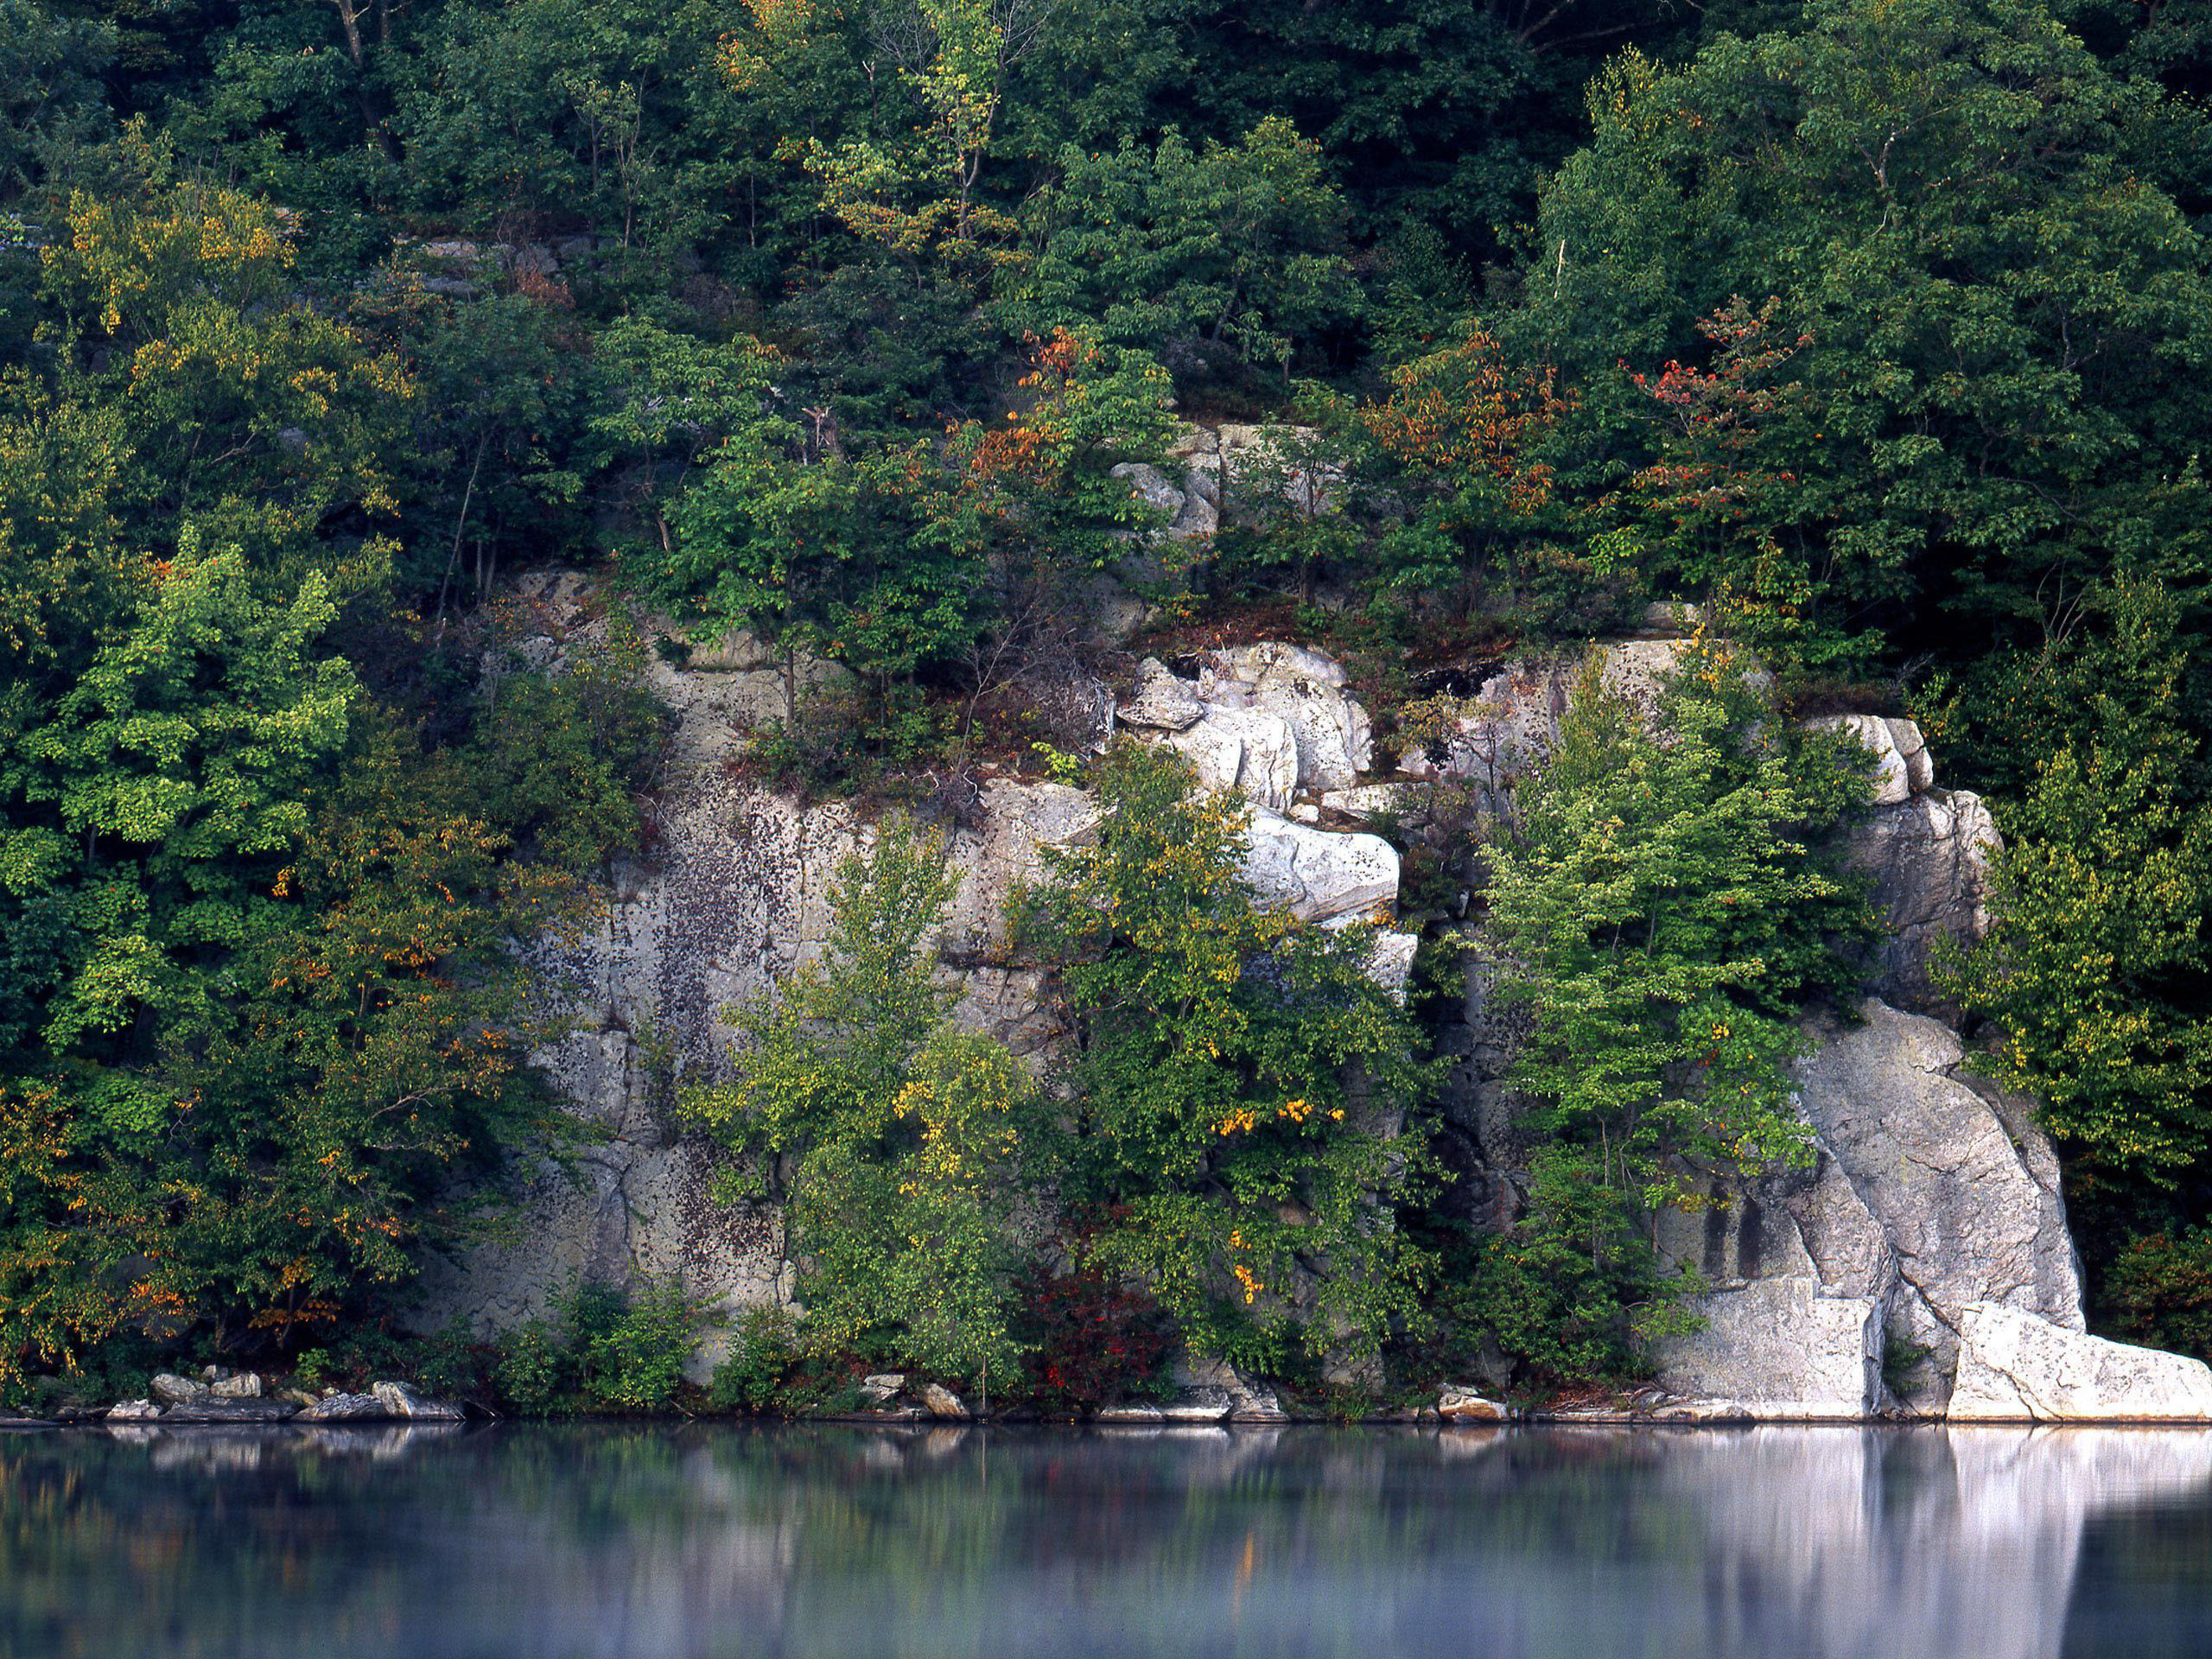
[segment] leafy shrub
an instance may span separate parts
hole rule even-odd
[[[1019,1368],[1020,1351],[1010,1334],[1013,1279],[1020,1261],[1009,1219],[1021,1190],[1023,1135],[1037,1094],[1033,1078],[1001,1044],[950,1027],[952,995],[934,981],[925,943],[957,886],[939,840],[893,820],[871,854],[848,861],[831,894],[832,931],[822,959],[785,981],[779,997],[729,1011],[745,1041],[732,1052],[733,1080],[682,1096],[684,1114],[758,1163],[723,1185],[732,1199],[769,1194],[778,1168],[810,1344],[817,1354],[879,1354],[937,1376],[967,1377],[995,1367],[1004,1378]]]
[[[1022,1333],[1033,1348],[1029,1397],[1048,1411],[1082,1412],[1116,1402],[1166,1392],[1163,1370],[1174,1345],[1173,1323],[1147,1293],[1117,1282],[1097,1269],[1079,1268],[1069,1273],[1033,1275],[1022,1284]]]
[[[1654,1211],[1694,1198],[1703,1181],[1804,1162],[1810,1145],[1785,1067],[1808,1046],[1798,1018],[1805,1002],[1851,980],[1851,946],[1870,931],[1863,901],[1818,850],[1832,825],[1866,793],[1861,758],[1785,725],[1726,648],[1700,645],[1685,655],[1649,717],[1605,683],[1599,658],[1586,666],[1548,764],[1516,792],[1522,834],[1495,846],[1489,915],[1502,957],[1498,996],[1533,1023],[1512,1072],[1544,1149],[1534,1161],[1529,1212],[1484,1257],[1478,1311],[1506,1350],[1559,1380],[1623,1376],[1637,1332],[1649,1333],[1669,1293],[1646,1242]]]
[[[1423,1256],[1377,1215],[1418,1188],[1428,1160],[1415,1136],[1394,1136],[1395,1112],[1419,1098],[1431,1074],[1412,1058],[1414,1037],[1406,1014],[1366,974],[1373,938],[1364,930],[1312,927],[1259,906],[1240,872],[1246,810],[1229,798],[1200,793],[1179,756],[1127,743],[1109,753],[1097,772],[1104,817],[1095,845],[1046,851],[1047,881],[1031,899],[1024,925],[1029,942],[1052,966],[1079,1039],[1068,1079],[1075,1105],[1073,1131],[1058,1141],[1055,1184],[1063,1199],[1099,1218],[1084,1245],[1084,1265],[1145,1283],[1194,1348],[1243,1365],[1267,1366],[1294,1336],[1317,1355],[1373,1356],[1395,1324],[1420,1320]]]
[[[798,1357],[797,1323],[790,1311],[779,1306],[749,1309],[736,1319],[730,1352],[715,1369],[709,1388],[709,1402],[717,1409],[759,1412],[772,1404]]]
[[[509,1408],[524,1414],[541,1415],[553,1413],[569,1397],[574,1386],[575,1367],[554,1324],[541,1319],[527,1322],[506,1333],[499,1344],[499,1356],[493,1374],[499,1397]]]
[[[678,1279],[652,1280],[628,1298],[609,1324],[584,1344],[582,1372],[586,1397],[601,1408],[633,1411],[654,1411],[667,1408],[684,1381],[683,1368],[694,1348],[701,1319],[700,1306]]]
[[[2113,1331],[2135,1341],[2212,1360],[2212,1229],[2202,1226],[2137,1237],[2128,1243],[2107,1275],[2104,1296]]]

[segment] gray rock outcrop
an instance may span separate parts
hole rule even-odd
[[[1859,715],[1844,727],[1874,751],[1886,797],[1849,848],[1897,929],[1859,1025],[1823,1027],[1797,1077],[1814,1156],[1805,1170],[1708,1195],[1709,1207],[1660,1217],[1662,1252],[1698,1265],[1711,1285],[1702,1331],[1655,1349],[1660,1382],[1690,1416],[1858,1417],[1892,1409],[1965,1417],[2011,1398],[2037,1417],[2095,1399],[2189,1403],[2194,1375],[2082,1347],[2081,1290],[2051,1154],[2025,1107],[1966,1076],[1957,1033],[1906,1006],[1933,1007],[1928,956],[1938,939],[1980,933],[1994,827],[1975,798],[1935,789],[1933,760],[1910,723]],[[781,670],[734,652],[724,664],[649,670],[676,716],[653,863],[620,869],[609,911],[580,937],[547,940],[542,960],[573,995],[580,1028],[540,1055],[557,1086],[607,1134],[577,1159],[578,1178],[537,1180],[517,1236],[426,1273],[426,1327],[458,1315],[486,1330],[535,1317],[572,1281],[674,1275],[704,1302],[730,1313],[791,1297],[779,1217],[772,1208],[724,1205],[709,1192],[721,1154],[671,1119],[677,1086],[725,1075],[728,1035],[719,1011],[761,993],[823,949],[836,870],[870,832],[842,806],[804,807],[746,781],[728,766],[754,721],[780,710]],[[1101,719],[1190,754],[1206,784],[1252,803],[1246,874],[1263,896],[1312,922],[1378,927],[1371,971],[1402,993],[1420,938],[1396,927],[1400,858],[1362,823],[1407,816],[1446,779],[1471,786],[1477,806],[1505,810],[1508,786],[1549,751],[1573,678],[1567,664],[1501,665],[1439,740],[1399,757],[1406,778],[1375,781],[1373,728],[1339,665],[1321,652],[1272,643],[1141,664],[1133,694]],[[1008,937],[1008,896],[1042,873],[1048,850],[1095,834],[1098,804],[1079,789],[1002,779],[989,782],[949,850],[962,881],[934,947],[966,1023],[1040,1063],[1065,1037],[1040,976]],[[1491,999],[1480,930],[1447,906],[1428,918],[1467,948],[1465,1001],[1435,1033],[1452,1065],[1446,1100],[1459,1213],[1484,1224],[1508,1224],[1522,1204],[1528,1152],[1503,1080],[1521,1033]],[[1661,637],[1609,647],[1605,671],[1628,696],[1647,696],[1683,646]],[[1221,1368],[1179,1378],[1189,1389],[1222,1389],[1236,1421],[1279,1421],[1280,1405],[1263,1386]],[[717,1337],[691,1367],[701,1379],[727,1349]]]
[[[1867,1000],[1858,1027],[1822,1029],[1819,1048],[1796,1067],[1800,1103],[1814,1141],[1814,1170],[1742,1193],[1716,1192],[1712,1210],[1662,1217],[1662,1247],[1673,1259],[1693,1261],[1718,1287],[1698,1301],[1706,1331],[1657,1345],[1658,1381],[1673,1392],[1739,1399],[1770,1416],[1863,1416],[1894,1405],[1923,1415],[1943,1413],[1961,1361],[1960,1332],[1970,1305],[2005,1306],[2063,1333],[2082,1331],[2080,1275],[2059,1192],[2056,1159],[2023,1106],[1965,1077],[1960,1040],[1947,1026]]]

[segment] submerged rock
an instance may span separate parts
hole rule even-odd
[[[297,1414],[299,1408],[288,1402],[275,1400],[219,1398],[211,1394],[163,1408],[158,1420],[164,1424],[273,1423],[288,1420]]]

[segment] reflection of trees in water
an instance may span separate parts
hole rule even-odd
[[[833,1427],[638,1429],[580,1426],[441,1433],[396,1429],[44,1435],[0,1440],[0,1659],[78,1652],[385,1653],[880,1654],[1147,1652],[1384,1653],[1463,1650],[1478,1627],[1484,1653],[1601,1655],[1639,1651],[2040,1655],[2119,1573],[2178,1586],[2164,1628],[2202,1598],[2212,1438],[2183,1431],[1514,1431],[1439,1434],[1330,1430],[1116,1435],[937,1429],[903,1434]],[[2196,1505],[2190,1546],[2128,1516],[2180,1498]],[[2099,1520],[2080,1593],[2074,1564],[2089,1517]]]

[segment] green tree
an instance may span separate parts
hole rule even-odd
[[[1955,649],[1959,616],[2011,635],[2061,611],[2098,572],[2125,568],[2196,593],[2207,579],[2206,516],[2194,452],[2212,414],[2212,271],[2200,231],[2160,182],[2163,156],[2202,139],[2200,118],[2169,101],[2152,81],[2117,78],[2033,0],[1814,0],[1800,23],[1750,39],[1719,37],[1679,68],[1626,54],[1591,86],[1592,139],[1547,185],[1509,334],[1581,382],[1591,463],[1643,461],[1664,427],[1619,361],[1658,376],[1670,361],[1725,373],[1725,341],[1700,343],[1696,325],[1740,296],[1795,353],[1802,403],[1761,421],[1735,464],[1786,483],[1742,529],[1728,573],[1748,592],[1761,559],[1786,559],[1792,579],[1765,578],[1770,593],[1802,592],[1810,620],[1833,641],[1880,621],[1900,645]],[[1655,554],[1662,579],[1712,568],[1662,544]]]
[[[1211,358],[1237,357],[1280,367],[1324,330],[1351,321],[1361,303],[1346,256],[1345,211],[1321,150],[1283,119],[1270,118],[1231,145],[1213,142],[1194,147],[1173,130],[1154,148],[1126,140],[1117,150],[1093,155],[1071,147],[1058,158],[1062,181],[1033,208],[1041,250],[1034,266],[1004,309],[1014,327],[1043,335],[1054,328],[1096,327],[1104,339],[1144,346],[1179,369],[1203,371]]]
[[[2154,1221],[2159,1189],[2171,1189],[2212,1153],[2212,1015],[2203,988],[2212,954],[2212,803],[2204,793],[2200,718],[2191,720],[2185,688],[2197,643],[2181,632],[2176,597],[2148,584],[2129,583],[2096,594],[2076,636],[2015,665],[2013,713],[2033,766],[2021,798],[2004,813],[2005,843],[1993,860],[1990,932],[1958,974],[1956,988],[1969,1007],[1994,1023],[1999,1039],[1974,1063],[2002,1085],[2034,1095],[2069,1161],[2074,1205],[2095,1226],[2131,1211]]]
[[[1238,871],[1246,841],[1244,809],[1198,791],[1179,756],[1127,743],[1108,755],[1096,784],[1105,813],[1094,845],[1047,850],[1047,881],[1033,897],[1027,932],[1054,969],[1078,1036],[1067,1077],[1075,1119],[1058,1156],[1058,1192],[1081,1223],[1089,1262],[1146,1282],[1196,1350],[1256,1366],[1281,1362],[1293,1341],[1312,1356],[1355,1366],[1376,1353],[1395,1326],[1419,1323],[1424,1256],[1393,1224],[1391,1205],[1418,1190],[1428,1167],[1418,1138],[1400,1132],[1427,1081],[1405,1011],[1370,978],[1372,930],[1309,926],[1260,906]]]
[[[730,1081],[685,1092],[683,1112],[753,1162],[722,1187],[729,1200],[772,1194],[783,1198],[787,1253],[797,1265],[805,1341],[820,1355],[880,1357],[949,1377],[1015,1377],[1022,1351],[1012,1334],[1014,1283],[1022,1259],[1013,1230],[1034,1083],[1002,1046],[948,1024],[956,995],[935,980],[929,941],[957,886],[941,841],[893,821],[869,854],[846,861],[831,894],[832,926],[821,958],[789,976],[771,997],[728,1011],[740,1032]]]
[[[1868,937],[1864,906],[1822,856],[1820,844],[1840,816],[1866,798],[1865,773],[1829,739],[1796,731],[1747,679],[1745,662],[1722,646],[1688,652],[1649,715],[1605,680],[1599,656],[1585,666],[1548,760],[1514,795],[1519,832],[1494,848],[1486,921],[1499,955],[1498,995],[1531,1023],[1510,1076],[1547,1153],[1529,1211],[1503,1250],[1532,1251],[1538,1279],[1556,1292],[1567,1284],[1542,1267],[1547,1253],[1579,1236],[1592,1269],[1615,1281],[1614,1340],[1625,1337],[1631,1312],[1649,1318],[1653,1281],[1644,1224],[1663,1206],[1696,1204],[1712,1177],[1750,1175],[1805,1162],[1811,1147],[1785,1067],[1810,1047],[1797,1020],[1807,1001],[1853,982],[1849,946]],[[1586,1286],[1577,1324],[1595,1326]]]

